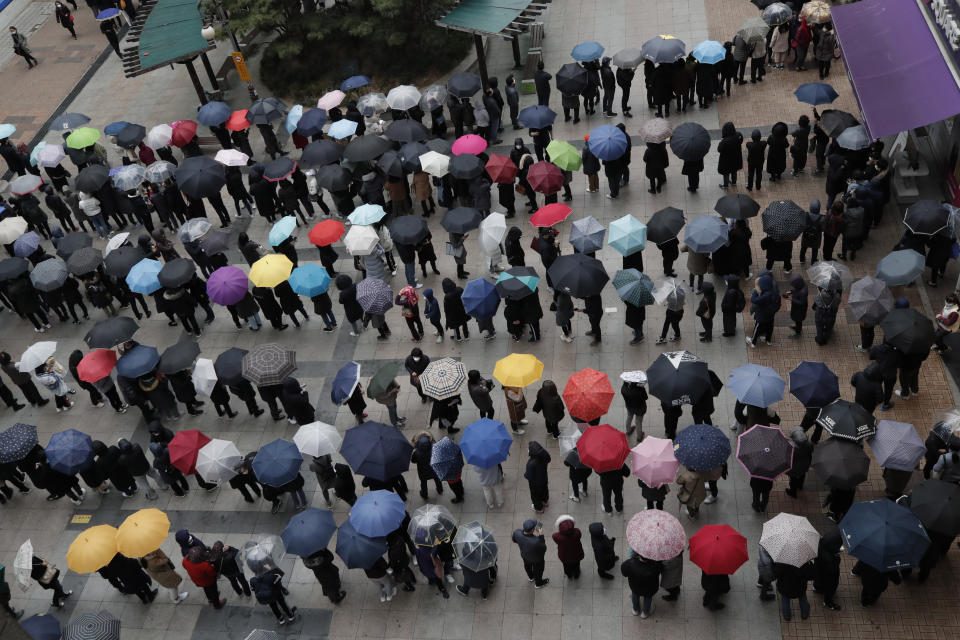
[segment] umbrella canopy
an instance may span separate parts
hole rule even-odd
[[[331,278],[325,268],[315,264],[308,263],[300,266],[294,269],[289,278],[289,284],[295,293],[311,298],[326,292],[331,282]]]
[[[485,169],[492,181],[505,184],[511,184],[517,176],[518,169],[509,157],[499,154],[492,154],[486,164]]]
[[[443,85],[438,84],[434,84],[429,86],[421,92],[420,106],[424,113],[428,113],[442,106],[445,102],[448,96],[447,88]]]
[[[618,294],[623,301],[634,306],[644,306],[654,304],[654,299],[652,293],[654,286],[649,277],[635,269],[618,270],[613,279],[613,285],[616,289]]]
[[[344,92],[352,90],[368,85],[371,81],[369,77],[362,75],[354,75],[343,81],[340,88],[341,92]]]
[[[381,315],[386,313],[389,309],[393,307],[393,293],[389,286],[382,280],[378,278],[368,277],[356,284],[356,297],[358,302],[367,313]]]
[[[60,144],[45,144],[44,146],[35,148],[36,154],[36,164],[42,167],[56,167],[66,156],[63,146]]]
[[[281,244],[288,239],[292,235],[298,224],[296,216],[284,216],[272,226],[268,235],[268,241],[271,247],[275,247]]]
[[[138,124],[129,124],[120,131],[116,136],[116,141],[117,145],[124,149],[133,150],[143,141],[147,134],[146,128]],[[128,166],[139,166],[137,165],[125,165]]]
[[[929,319],[914,309],[894,309],[885,316],[880,324],[884,334],[884,341],[908,355],[921,355],[927,353],[934,342],[935,334],[933,324]]]
[[[171,138],[170,142],[175,146],[182,147],[188,144],[196,137],[197,127],[197,123],[190,120],[183,120],[175,122],[171,125],[172,129]]]
[[[852,280],[852,274],[847,266],[835,261],[819,261],[810,267],[807,272],[810,283],[822,288],[839,291]]]
[[[116,529],[116,538],[117,550],[122,554],[130,558],[139,558],[159,548],[169,533],[170,521],[165,513],[155,508],[141,509],[127,517],[121,525]]]
[[[558,439],[558,444],[562,453],[566,454],[571,453],[576,454],[576,443],[582,435],[582,434],[577,425],[573,425],[562,430]],[[579,457],[577,457],[577,461],[579,462]]]
[[[258,99],[251,104],[247,111],[246,116],[247,121],[252,124],[268,124],[284,117],[285,105],[280,101],[275,98],[270,97]]]
[[[649,392],[663,402],[675,406],[683,404],[694,404],[706,393],[712,393],[712,382],[706,362],[688,351],[662,352],[647,370],[649,382]]]
[[[589,83],[588,74],[586,69],[580,65],[575,63],[566,63],[557,71],[555,80],[557,88],[561,93],[575,95],[580,95],[586,90]]]
[[[301,453],[315,457],[330,455],[338,451],[343,440],[335,426],[320,422],[313,422],[299,427],[293,438]]]
[[[159,160],[149,165],[145,171],[145,179],[150,182],[155,184],[159,184],[169,179],[174,177],[177,166],[167,161]]]
[[[125,277],[128,272],[132,270],[135,265],[144,259],[145,255],[139,247],[127,246],[122,246],[111,251],[105,256],[104,267],[107,274],[118,278]]]
[[[457,523],[455,518],[444,505],[426,504],[416,509],[412,515],[408,528],[408,532],[416,545],[431,547],[449,540]]]
[[[877,278],[883,281],[890,286],[907,285],[913,282],[923,271],[925,267],[925,259],[924,255],[912,249],[903,249],[891,252],[880,260],[877,264]]]
[[[829,434],[838,438],[860,441],[874,435],[877,430],[875,418],[860,405],[842,399],[838,399],[822,408],[817,418],[817,423],[825,428]]]
[[[171,374],[191,368],[199,355],[200,351],[199,344],[194,340],[190,339],[186,339],[167,348],[160,357],[160,363],[158,368],[158,372],[164,374]]]
[[[771,203],[764,211],[762,216],[763,231],[769,236],[778,241],[792,241],[799,237],[806,227],[807,213],[804,209],[791,200],[779,200]]]
[[[631,69],[635,69],[643,62],[644,58],[642,50],[638,48],[630,48],[622,49],[614,55],[610,63],[614,66]]]
[[[914,487],[910,495],[910,509],[921,521],[928,531],[934,531],[949,536],[954,536],[960,533],[960,485],[936,479],[929,479]]]
[[[45,450],[47,461],[54,470],[62,474],[73,475],[86,468],[94,462],[94,452],[90,436],[74,429],[68,430],[53,434]]]
[[[116,535],[118,529],[109,525],[99,525],[87,529],[78,535],[71,544],[66,554],[67,566],[76,573],[81,574],[91,573],[107,565],[118,552]]]
[[[367,397],[374,399],[388,392],[390,386],[394,383],[395,379],[401,368],[401,363],[398,361],[391,361],[379,367],[375,373],[368,382],[366,392]]]
[[[542,129],[552,125],[556,118],[557,114],[547,106],[543,105],[534,105],[523,108],[519,112],[517,118],[520,123],[524,126],[531,129]]]
[[[57,116],[51,123],[49,127],[51,131],[68,131],[79,128],[91,121],[91,118],[84,114],[73,112],[69,112]],[[7,137],[16,131],[14,126],[5,124],[0,126],[0,135]]]
[[[720,198],[715,205],[714,210],[723,217],[729,220],[745,220],[759,214],[759,204],[749,196],[742,194],[729,194]]]
[[[194,198],[202,198],[218,194],[226,182],[224,166],[208,156],[185,157],[175,172],[175,179],[180,190],[185,194]]]
[[[867,276],[853,283],[850,289],[848,304],[852,312],[857,319],[874,325],[879,324],[894,307],[894,298],[886,283],[871,276]]]
[[[282,439],[277,439],[258,449],[252,463],[254,474],[261,483],[274,487],[280,487],[296,478],[298,474],[303,461],[302,455],[294,442]]]
[[[647,225],[647,237],[657,245],[675,238],[685,223],[685,219],[682,210],[672,207],[668,207],[654,213]]]
[[[605,161],[612,161],[622,157],[630,145],[630,141],[625,133],[615,126],[611,125],[601,125],[595,129],[590,133],[589,146],[590,151],[598,158]]]
[[[66,137],[66,147],[74,149],[83,149],[92,146],[96,141],[100,139],[101,135],[99,130],[88,127],[80,127],[75,129]]]
[[[506,387],[526,387],[540,379],[543,373],[544,365],[539,359],[530,354],[511,353],[511,354],[497,361],[493,373],[494,378]]]
[[[586,62],[600,59],[604,51],[604,47],[600,43],[591,41],[582,42],[574,46],[570,54],[573,59],[582,62]]]
[[[322,134],[322,127],[327,121],[328,117],[327,113],[324,109],[316,108],[310,109],[304,112],[301,107],[299,116],[291,123],[291,117],[294,113],[293,108],[287,116],[286,125],[288,131],[293,124],[293,130],[302,136],[307,137]]]
[[[631,472],[649,487],[657,487],[673,482],[680,464],[674,454],[672,440],[648,436],[631,450]]]
[[[18,257],[11,257],[0,261],[0,281],[11,280],[28,272],[30,264],[26,259]]]
[[[798,101],[815,106],[834,102],[840,96],[831,85],[821,82],[811,82],[800,85],[794,92]]]
[[[353,212],[348,216],[349,221],[354,225],[371,225],[383,219],[386,215],[386,211],[380,205],[373,203],[361,205],[355,208]]]
[[[37,290],[45,292],[55,291],[61,287],[67,279],[68,271],[66,264],[63,261],[55,259],[48,259],[36,265],[30,275],[31,282]]]
[[[91,348],[111,349],[116,346],[132,339],[139,327],[133,318],[126,316],[116,316],[99,322],[91,328],[84,338],[84,342]]]
[[[840,397],[838,378],[824,363],[803,361],[789,373],[790,392],[806,408],[820,408],[828,405]]]
[[[25,633],[33,640],[61,640],[62,633],[60,623],[54,615],[44,614],[35,614],[21,621],[20,625]]]
[[[28,224],[25,219],[19,216],[13,216],[0,220],[0,243],[8,244],[13,242],[27,231]]]
[[[116,363],[117,359],[117,355],[115,351],[111,349],[94,349],[86,354],[77,365],[77,373],[80,380],[86,382],[93,383],[98,381],[109,375]]]
[[[429,234],[429,230],[426,220],[419,216],[400,216],[389,223],[389,231],[394,242],[401,244],[415,245],[425,238]]]
[[[864,125],[856,125],[846,129],[836,137],[836,142],[841,148],[851,150],[860,150],[868,148],[873,141]]]
[[[469,98],[481,90],[482,84],[479,76],[470,72],[459,72],[450,76],[447,83],[448,92],[458,98]]]
[[[197,458],[195,466],[197,472],[208,482],[218,483],[230,480],[238,473],[236,469],[244,458],[233,442],[220,439],[212,439],[198,450]]]
[[[552,140],[547,146],[547,155],[550,161],[563,171],[577,171],[582,165],[582,158],[576,148],[568,142],[559,140]]]
[[[231,108],[227,103],[220,101],[212,101],[203,105],[198,109],[197,116],[197,121],[201,124],[208,126],[215,126],[223,124],[230,116],[232,112]]]
[[[452,397],[458,394],[461,387],[466,380],[466,369],[462,362],[447,357],[431,361],[419,377],[422,392],[426,395],[437,400],[441,400]]]
[[[625,256],[641,251],[646,247],[647,227],[632,215],[628,214],[611,222],[608,237],[608,245],[612,247]]]
[[[746,19],[737,33],[749,44],[754,43],[764,39],[768,33],[769,27],[765,21],[760,17]]]
[[[356,163],[373,161],[385,152],[391,148],[391,142],[388,140],[379,136],[365,135],[352,140],[343,151],[342,155],[345,160]]]
[[[68,270],[75,275],[82,275],[93,272],[103,264],[103,257],[100,250],[92,247],[84,247],[72,253],[67,260],[66,265]]]
[[[385,536],[396,530],[406,517],[405,505],[401,498],[394,492],[385,490],[375,490],[363,495],[351,506],[349,514],[349,522],[361,534],[372,537]]]
[[[947,227],[949,220],[949,211],[941,202],[930,200],[921,200],[911,205],[907,210],[903,219],[903,224],[913,233],[919,235],[935,235]]]
[[[555,259],[547,272],[555,288],[577,298],[583,298],[598,294],[610,279],[601,262],[582,253],[575,253],[561,256]]]
[[[186,221],[177,231],[177,236],[180,241],[185,243],[197,240],[209,232],[212,226],[209,220],[205,218],[194,218]]]
[[[912,424],[885,420],[877,422],[876,433],[867,440],[879,466],[885,468],[904,471],[911,471],[915,469],[924,456],[926,449],[923,441]]]
[[[121,232],[109,239],[104,248],[104,255],[105,257],[109,255],[114,251],[123,246],[131,246],[128,241],[130,237],[130,232]],[[131,167],[135,165],[127,165]]]
[[[158,260],[153,260],[149,258],[143,258],[133,266],[127,274],[125,279],[130,290],[136,293],[150,294],[164,287],[157,278],[157,276],[163,268],[163,263]]]
[[[258,534],[255,538],[244,543],[242,550],[243,560],[249,569],[257,576],[263,575],[269,569],[276,566],[286,553],[285,547],[282,540],[279,536],[268,534]]]
[[[168,444],[168,448],[171,464],[185,474],[192,474],[196,472],[196,464],[199,451],[212,440],[197,429],[188,429],[177,432],[174,437]]]
[[[562,398],[570,414],[576,421],[589,422],[604,415],[609,409],[615,394],[608,377],[605,373],[587,367],[575,373],[568,379],[562,394]]]
[[[483,278],[479,278],[468,281],[464,288],[461,298],[466,312],[473,317],[479,319],[492,318],[497,312],[500,301],[500,297],[494,284]]]
[[[813,453],[811,466],[815,469],[823,482],[830,487],[850,490],[855,488],[867,479],[871,459],[864,452],[862,447],[853,442],[836,438],[829,438],[816,444]]]
[[[536,227],[549,227],[565,220],[573,210],[564,203],[552,203],[540,207],[530,218],[530,223]]]
[[[630,448],[624,433],[607,424],[586,427],[581,438],[578,439],[577,448],[580,459],[583,464],[593,469],[598,473],[620,469],[630,453]]]
[[[386,96],[386,101],[390,108],[401,111],[405,111],[418,105],[420,101],[421,95],[420,91],[414,86],[410,85],[401,85],[390,90]]]
[[[815,24],[822,24],[832,20],[831,11],[831,6],[823,0],[811,0],[803,5],[800,12],[799,17],[806,18],[808,23]]]
[[[242,376],[257,386],[268,386],[279,385],[296,370],[296,352],[274,343],[260,344],[242,357]]]
[[[288,279],[293,268],[293,264],[285,255],[279,254],[267,254],[252,265],[248,276],[251,282],[256,286],[271,288]]]
[[[175,288],[183,286],[193,278],[196,272],[196,265],[190,258],[177,258],[165,263],[157,275],[157,279],[162,286],[169,288]]]
[[[738,436],[738,445],[736,457],[750,476],[773,481],[792,467],[794,448],[793,444],[785,437],[778,427],[755,425]]]
[[[666,141],[673,135],[674,131],[669,122],[663,118],[653,118],[643,123],[639,130],[640,138],[647,143],[661,143]]]
[[[339,162],[343,156],[345,148],[329,139],[322,139],[324,140],[313,141],[303,148],[301,154],[300,165],[305,168],[315,168]]]
[[[519,267],[513,267],[501,273],[495,283],[495,287],[501,298],[516,300],[522,299],[536,291],[539,281],[536,271],[532,267],[523,266]]]
[[[339,369],[334,379],[331,391],[331,399],[334,404],[339,406],[343,404],[348,400],[355,390],[359,382],[360,370],[360,364],[354,361],[351,361]]]
[[[768,407],[783,398],[786,383],[773,368],[752,364],[745,364],[731,371],[728,383],[729,390],[743,403],[760,407]]]
[[[207,294],[214,303],[222,305],[229,305],[236,304],[246,296],[248,291],[248,282],[247,275],[239,268],[228,265],[217,269],[209,277],[206,284]]]
[[[336,552],[347,568],[369,568],[386,553],[387,549],[386,539],[381,537],[373,538],[359,534],[349,520],[340,525],[337,533]]]
[[[92,247],[92,238],[87,234],[83,232],[72,232],[65,235],[60,241],[57,247],[57,254],[66,260],[74,253],[80,249]]]
[[[464,154],[453,157],[449,162],[448,167],[449,173],[456,178],[466,180],[471,180],[481,175],[484,171],[484,163],[476,156],[468,154]]]
[[[223,352],[216,360],[214,364],[215,372],[219,381],[226,385],[238,384],[243,380],[242,371],[242,359],[248,352],[247,350],[234,347]]]
[[[703,424],[694,424],[679,431],[674,441],[674,455],[684,466],[694,471],[707,471],[721,466],[731,453],[730,443],[725,434],[714,426]],[[655,380],[651,375],[650,381]]]
[[[431,468],[436,476],[442,481],[450,481],[457,480],[460,476],[462,472],[464,461],[460,448],[456,443],[447,436],[446,436],[439,441],[433,444],[431,453],[430,464]]]
[[[465,428],[459,444],[463,456],[467,463],[486,469],[501,463],[507,459],[513,439],[502,422],[498,422],[488,418],[483,418],[470,424]]]
[[[770,555],[774,562],[797,567],[802,567],[817,556],[820,534],[805,517],[784,513],[780,513],[763,524],[759,543]]]
[[[167,146],[171,143],[173,130],[169,124],[159,124],[150,129],[144,140],[145,144],[152,149],[156,149]]]
[[[430,136],[429,132],[419,121],[408,119],[394,121],[387,129],[386,132],[386,137],[392,141],[404,143],[424,141]],[[480,139],[483,143],[483,148],[486,148],[486,144],[481,137]],[[476,139],[480,136],[474,136]]]
[[[22,257],[26,257],[32,254],[39,247],[41,238],[37,233],[31,231],[24,234],[15,240],[13,244],[14,252],[15,256]]]
[[[418,141],[411,141],[404,144],[397,153],[401,161],[403,170],[411,173],[423,171],[419,160],[420,156],[429,152],[429,148],[424,144]]]
[[[74,616],[66,626],[64,631],[63,640],[119,640],[121,631],[120,620],[116,618],[106,611],[101,611],[96,613],[82,613]],[[109,11],[120,11],[112,8],[107,10],[101,11],[100,16]]]
[[[683,242],[695,253],[712,253],[727,243],[729,232],[729,226],[717,216],[707,215],[702,215],[694,218],[685,226]]]
[[[205,358],[199,358],[194,366],[192,377],[195,390],[199,393],[209,396],[211,395],[218,381],[213,361]]]
[[[116,367],[117,373],[122,376],[129,378],[136,378],[147,374],[154,370],[158,365],[160,361],[160,355],[156,348],[145,345],[139,344],[129,350],[125,351],[123,355],[117,360]]]
[[[42,186],[43,182],[39,176],[30,173],[18,177],[11,181],[8,188],[12,194],[20,196],[34,192]]]
[[[658,64],[663,63],[672,63],[685,56],[686,46],[684,42],[671,35],[658,35],[644,43],[641,50],[644,58]]]
[[[434,177],[444,177],[449,171],[450,157],[434,150],[432,150],[420,155],[419,160],[422,170]]]
[[[469,154],[478,154],[483,152],[487,147],[487,142],[483,137],[473,134],[466,134],[456,139],[452,146],[452,151],[454,155]]]
[[[857,126],[859,122],[856,117],[847,112],[840,110],[828,109],[821,112],[821,119],[819,123],[820,128],[830,137],[838,137],[842,132],[851,127]]]
[[[286,156],[280,156],[280,157],[270,161],[265,166],[262,174],[264,179],[272,182],[276,182],[288,178],[297,167],[296,161]]]
[[[32,584],[31,579],[33,551],[33,545],[28,538],[19,548],[13,564],[15,576],[18,584],[24,592],[29,591]]]
[[[350,227],[344,238],[344,246],[351,255],[358,255],[362,256],[371,254],[379,242],[379,237],[375,229],[369,226],[361,226],[355,225]]]
[[[854,503],[838,525],[850,554],[881,572],[916,567],[931,542],[919,518],[904,507],[885,498],[871,501]]]
[[[32,373],[38,367],[44,364],[55,354],[57,343],[54,341],[41,341],[32,345],[25,350],[16,364],[17,369],[22,372]]]
[[[793,19],[793,9],[789,6],[781,2],[774,2],[763,9],[761,16],[765,23],[771,26],[775,26],[787,23]]]
[[[468,207],[458,207],[447,211],[441,222],[444,229],[451,233],[464,234],[479,227],[482,219],[480,212],[477,209]]]
[[[710,40],[706,40],[696,44],[691,53],[697,61],[706,64],[715,64],[725,59],[725,50],[720,42]]]
[[[328,246],[338,241],[344,234],[345,228],[342,222],[332,219],[326,219],[316,224],[308,234],[308,238],[311,243],[317,246]]]
[[[473,521],[459,526],[452,542],[453,547],[459,563],[471,571],[478,572],[496,566],[498,550],[497,544],[492,533],[477,521]]]
[[[748,560],[747,539],[728,525],[706,525],[690,538],[690,560],[708,575],[731,575],[743,564]]]
[[[281,537],[287,552],[303,557],[307,557],[326,548],[338,528],[331,511],[313,508],[309,508],[301,513],[294,514],[283,531]]]
[[[335,139],[342,139],[347,138],[355,134],[358,125],[355,121],[349,120],[345,118],[332,123],[329,127],[327,132],[329,136]]]
[[[377,422],[369,421],[350,429],[345,433],[340,452],[355,473],[384,481],[403,473],[408,469],[413,448],[410,442],[397,429]]]
[[[635,514],[628,523],[626,529],[627,543],[631,549],[644,558],[655,561],[665,561],[676,557],[683,552],[686,546],[686,535],[682,525],[677,518],[663,510],[650,509]]]

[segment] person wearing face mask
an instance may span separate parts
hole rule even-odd
[[[56,21],[65,29],[69,31],[73,39],[77,39],[74,27],[74,19],[69,9],[62,3],[58,1],[55,4],[55,13]]]
[[[10,26],[9,29],[13,43],[13,50],[15,54],[24,58],[28,65],[28,69],[40,64],[38,60],[32,56],[31,51],[27,43],[26,37],[19,33],[16,27]]]

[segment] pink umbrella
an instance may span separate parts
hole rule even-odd
[[[469,154],[478,154],[484,151],[487,147],[487,142],[483,137],[473,134],[467,134],[457,139],[452,146],[452,151],[454,155]]]
[[[683,527],[677,518],[667,512],[656,509],[648,509],[633,516],[627,525],[626,534],[628,545],[637,553],[647,559],[657,561],[664,561],[677,556],[683,551],[686,545],[686,536]]]
[[[632,449],[631,465],[633,474],[650,487],[656,487],[673,482],[680,463],[673,454],[673,442],[670,440],[647,436],[643,441]]]
[[[347,94],[339,90],[335,90],[327,93],[318,100],[317,108],[328,111],[338,106],[343,101]]]

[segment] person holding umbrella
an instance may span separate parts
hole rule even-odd
[[[812,307],[815,312],[815,322],[817,333],[815,340],[818,345],[822,346],[826,345],[829,341],[832,334],[840,304],[842,293],[834,290],[829,288],[818,288],[819,290]]]
[[[32,559],[30,576],[43,590],[53,590],[52,601],[52,607],[61,608],[65,605],[65,599],[74,593],[72,590],[64,590],[59,580],[61,573],[59,569],[51,563],[38,556],[33,555]]]
[[[268,605],[276,618],[280,626],[293,622],[296,618],[297,607],[289,607],[284,597],[290,592],[281,584],[284,572],[277,567],[265,564],[266,572],[250,579],[250,586],[254,595],[259,603]]]
[[[302,558],[304,565],[312,570],[321,587],[323,595],[327,597],[332,604],[338,604],[346,597],[346,593],[342,588],[339,570],[333,562],[335,558],[330,550],[324,548],[309,556]]]
[[[72,391],[66,383],[62,374],[64,369],[52,358],[35,368],[34,373],[37,380],[49,391],[54,394],[57,412],[70,410],[74,405],[68,398],[68,393]]]

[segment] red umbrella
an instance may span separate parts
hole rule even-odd
[[[241,131],[248,128],[252,125],[246,118],[248,110],[244,109],[242,110],[234,111],[225,123],[226,128],[231,131]]]
[[[331,219],[326,219],[316,224],[308,234],[308,238],[311,243],[317,246],[328,246],[339,240],[344,234],[345,230],[344,226],[341,222]]]
[[[534,191],[545,194],[551,194],[559,192],[562,187],[563,181],[563,176],[561,170],[555,165],[549,162],[541,161],[532,165],[528,170],[527,179]]]
[[[580,421],[587,422],[599,418],[608,411],[614,396],[614,391],[606,374],[590,368],[586,368],[570,376],[563,392],[562,397],[571,416]]]
[[[566,219],[572,211],[570,207],[562,203],[552,203],[541,207],[529,218],[530,222],[536,227],[550,227]]]
[[[179,431],[168,444],[168,448],[171,464],[185,474],[190,474],[194,473],[199,450],[212,439],[195,429]]]
[[[172,130],[171,143],[176,146],[182,147],[189,143],[196,135],[197,127],[197,123],[190,120],[183,120],[173,123]]]
[[[492,154],[485,166],[487,173],[494,182],[506,184],[512,183],[515,179],[518,172],[518,168],[508,156],[497,154]]]
[[[576,445],[581,462],[599,473],[616,470],[621,468],[630,452],[630,448],[625,434],[608,424],[587,427],[578,441]]]
[[[733,528],[725,525],[706,525],[690,538],[690,560],[702,569],[706,574],[715,575],[732,575],[743,564],[748,560],[747,540]]]
[[[117,353],[111,349],[95,349],[84,356],[77,365],[77,374],[80,380],[84,382],[93,383],[109,375],[113,369],[117,361]]]

